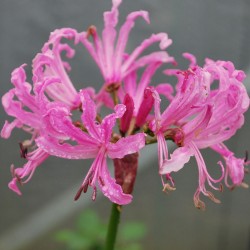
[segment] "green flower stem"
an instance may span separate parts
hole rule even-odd
[[[117,231],[120,219],[121,210],[121,206],[118,205],[114,203],[113,202],[112,207],[111,214],[108,227],[108,231],[107,233],[105,245],[104,250],[114,250],[115,243],[116,239]]]

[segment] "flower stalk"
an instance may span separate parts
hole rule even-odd
[[[118,227],[120,220],[121,210],[121,206],[114,203],[113,202],[112,206],[110,218],[108,228],[104,250],[113,250],[115,245],[118,228]]]

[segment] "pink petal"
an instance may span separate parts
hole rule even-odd
[[[114,178],[112,178],[108,170],[106,159],[102,162],[104,163],[99,167],[99,176],[102,177],[98,179],[99,185],[100,188],[105,196],[110,199],[110,201],[116,204],[121,205],[126,205],[132,202],[132,195],[123,193],[122,188],[119,184],[117,184]]]
[[[17,182],[20,182],[20,184],[24,184],[28,182],[32,177],[37,167],[45,160],[46,160],[49,155],[47,153],[40,149],[37,149],[32,152],[28,153],[27,156],[28,162],[21,168],[14,169],[14,167],[12,164],[11,169],[11,170],[13,178],[11,182],[9,184],[9,188],[11,189],[18,194],[21,195],[21,193],[17,185]]]
[[[159,67],[164,63],[173,63],[175,62],[174,58],[169,56],[167,52],[163,51],[156,51],[158,52],[154,52],[148,55],[146,55],[141,57],[130,66],[124,74],[126,75],[131,72],[136,70],[142,67],[147,66],[152,64],[158,67]]]
[[[90,186],[94,189],[93,190],[92,199],[95,200],[97,191],[96,188],[96,182],[98,181],[100,189],[102,190],[103,194],[113,202],[120,205],[124,205],[130,203],[132,199],[132,195],[124,194],[120,185],[116,183],[115,179],[112,178],[108,170],[106,158],[106,149],[101,147],[95,159],[90,168],[90,169],[81,186],[75,197],[76,201],[80,196],[82,192],[86,193],[89,185]]]
[[[22,103],[19,101],[14,100],[15,96],[15,89],[13,89],[8,92],[2,97],[2,103],[5,110],[7,114],[14,117],[18,119],[20,123],[21,123],[34,128],[40,128],[40,114],[30,112],[26,111],[22,108]]]
[[[160,42],[160,47],[162,50],[167,48],[172,42],[172,40],[167,37],[169,36],[165,33],[157,33],[159,34],[154,34],[149,38],[144,40],[131,54],[122,66],[122,72],[124,72],[128,71],[128,69],[137,58],[143,51],[151,45],[156,42]]]
[[[122,138],[115,143],[109,143],[107,147],[107,152],[109,157],[113,159],[116,158],[122,158],[126,155],[131,154],[137,152],[142,148],[145,146],[145,136],[143,133],[140,133],[133,135]]]
[[[97,116],[96,110],[96,106],[94,102],[90,97],[87,91],[82,91],[80,92],[80,96],[82,103],[82,108],[83,112],[81,117],[85,127],[90,135],[98,141],[100,140],[101,134],[100,126],[97,124],[96,123],[96,114]]]
[[[162,83],[162,84],[157,85],[155,88],[158,93],[165,96],[169,101],[172,101],[174,98],[173,94],[174,90],[172,86],[170,84],[166,83]]]
[[[31,91],[32,87],[27,81],[26,83],[26,74],[24,68],[26,65],[24,64],[14,70],[11,75],[11,81],[14,86],[15,86],[15,94],[22,103],[24,105],[28,107],[29,109],[35,113],[39,112],[38,111],[38,105],[36,104],[34,96],[31,95]]]
[[[121,28],[119,34],[116,47],[116,51],[114,59],[115,61],[114,66],[115,64],[116,72],[120,72],[122,63],[123,55],[125,52],[125,50],[130,32],[134,25],[135,21],[138,17],[143,17],[143,19],[149,23],[150,21],[148,16],[148,12],[144,11],[136,11],[138,12],[133,12],[128,15],[126,21]]]
[[[104,13],[104,22],[105,26],[102,35],[103,47],[105,62],[106,67],[105,68],[105,79],[109,79],[109,81],[114,81],[115,83],[115,79],[112,79],[114,70],[114,63],[113,65],[114,57],[114,45],[116,34],[115,26],[117,25],[119,12],[118,11],[118,6],[119,6],[121,2],[113,2],[113,5],[112,10]]]
[[[55,84],[48,87],[47,92],[49,96],[55,100],[59,100],[64,102],[73,107],[77,107],[79,104],[77,97],[77,92],[74,87],[65,69],[69,69],[69,64],[63,61],[61,57],[61,53],[65,51],[67,58],[72,58],[74,55],[74,50],[66,44],[62,44],[61,41],[64,38],[71,40],[74,39],[76,45],[79,41],[79,34],[75,30],[68,28],[64,28],[59,30],[52,31],[49,41],[43,46],[42,53],[37,55],[33,62],[33,75],[34,73],[33,80],[34,82],[43,81],[45,77],[59,77],[61,84],[60,88]]]
[[[182,54],[184,58],[188,59],[190,62],[189,68],[190,67],[191,68],[196,66],[197,65],[197,61],[195,56],[189,53],[184,53]]]
[[[73,146],[67,143],[59,144],[56,140],[51,138],[52,137],[40,137],[36,139],[36,143],[38,146],[40,148],[49,154],[52,155],[63,158],[70,159],[84,159],[95,158],[98,152],[98,147],[94,146],[86,145],[79,145]]]
[[[116,120],[116,119],[121,118],[124,114],[126,110],[126,106],[122,104],[117,104],[119,105],[116,105],[114,109],[115,109],[115,113],[108,115],[102,120],[101,127],[102,131],[101,138],[103,142],[108,143],[109,143],[112,133],[113,127],[115,126]]]
[[[168,152],[167,143],[164,137],[164,134],[162,132],[158,132],[157,134],[157,138],[158,154],[159,168],[159,172],[161,172],[161,170],[163,167],[163,163],[168,160]]]
[[[19,128],[22,127],[22,123],[17,119],[14,120],[14,121],[10,123],[7,121],[5,121],[4,125],[1,131],[1,137],[6,139],[9,138],[12,132],[12,131],[15,127]]]
[[[17,180],[18,182],[17,178],[13,178],[9,183],[8,185],[9,189],[10,189],[16,193],[16,194],[21,195],[23,194],[21,192],[17,185]]]
[[[193,154],[189,147],[188,146],[186,147],[180,147],[176,149],[173,153],[174,154],[170,154],[170,158],[169,160],[165,160],[163,163],[159,173],[162,175],[164,174],[168,174],[172,172],[176,172],[183,168],[186,163],[189,162],[191,156],[193,156]]]

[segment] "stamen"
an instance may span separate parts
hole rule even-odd
[[[214,202],[218,204],[222,202],[218,199],[216,198],[215,197],[211,192],[207,192],[207,195],[209,198],[210,199]]]
[[[162,191],[168,194],[169,191],[175,191],[176,189],[177,188],[173,187],[168,183],[166,183],[166,185],[165,183]]]
[[[246,163],[248,160],[248,151],[246,149],[245,153],[245,157],[244,162]]]
[[[87,33],[87,37],[88,39],[91,35],[93,38],[96,33],[96,27],[93,25],[92,25],[88,28]]]
[[[93,189],[92,198],[92,200],[95,201],[97,194],[97,190],[95,186]]]
[[[75,201],[77,201],[80,197],[82,193],[82,192],[84,189],[84,188],[82,185],[79,190],[77,192],[74,198]]]
[[[242,182],[240,186],[247,189],[248,187],[249,189],[249,185],[243,182]]]
[[[194,202],[195,207],[203,211],[205,210],[205,203],[198,198],[196,198],[195,197]]]
[[[21,142],[19,142],[20,152],[20,157],[26,159],[28,151],[28,147],[24,146],[25,145]]]
[[[105,185],[104,181],[101,176],[99,176],[99,180],[102,186],[106,186]]]

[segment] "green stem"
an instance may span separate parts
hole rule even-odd
[[[113,203],[108,227],[108,231],[107,233],[105,245],[104,250],[113,250],[115,245],[116,238],[118,226],[119,224],[121,211],[121,207],[118,205],[114,203]]]

